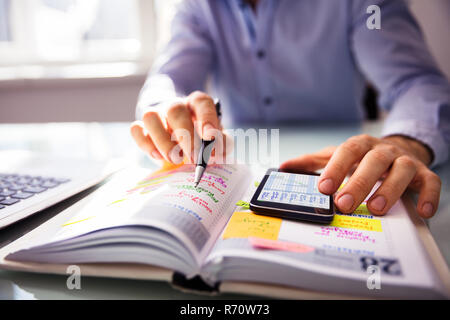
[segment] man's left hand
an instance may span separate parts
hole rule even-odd
[[[382,180],[381,185],[367,201],[368,208],[374,215],[384,215],[402,195],[407,188],[414,190],[419,193],[417,208],[418,214],[424,218],[431,218],[436,211],[439,203],[441,184],[440,178],[433,172],[428,167],[432,159],[431,153],[427,147],[418,141],[402,136],[391,136],[380,139],[366,135],[361,135],[350,138],[338,147],[328,147],[317,153],[301,156],[283,163],[279,168],[297,171],[313,171],[324,168],[318,182],[320,192],[326,194],[334,194],[338,189],[347,175],[351,174],[348,181],[335,197],[335,203],[342,213],[351,213],[362,203],[369,194],[378,180]]]

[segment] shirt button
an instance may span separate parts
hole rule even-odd
[[[273,101],[272,97],[265,97],[264,100],[264,104],[267,106],[271,105],[273,102]]]
[[[257,56],[259,59],[263,59],[265,56],[265,51],[263,50],[258,50],[257,52]]]

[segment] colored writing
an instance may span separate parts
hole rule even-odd
[[[336,227],[321,227],[320,231],[315,232],[316,235],[323,236],[334,236],[334,237],[343,239],[348,240],[355,240],[363,242],[374,243],[375,243],[375,239],[370,237],[371,236],[367,235],[360,231],[349,230],[343,229]]]
[[[381,221],[377,219],[358,217],[347,215],[342,215],[336,214],[333,219],[330,225],[336,227],[351,229],[365,230],[370,231],[382,232]]]
[[[223,235],[223,239],[234,238],[244,238],[255,237],[264,239],[277,240],[282,221],[282,219],[257,215],[251,212],[234,212],[227,226]]]
[[[95,217],[93,216],[80,220],[76,221],[70,221],[62,225],[63,227],[75,224],[89,220]]]
[[[227,188],[227,185],[223,177],[209,174],[204,173],[206,174],[203,174],[201,181],[208,181],[215,182],[221,185],[222,187]],[[193,174],[191,174],[191,175],[193,179],[195,175]]]
[[[360,249],[356,249],[343,247],[324,244],[322,247],[322,248],[332,250],[339,252],[354,254],[361,255],[365,255],[374,256],[375,254],[375,252],[371,250]]]
[[[219,200],[215,198],[215,194],[208,190],[198,186],[196,187],[192,185],[175,185],[174,187],[178,189],[183,189],[188,190],[195,191],[199,193],[204,193],[216,203],[219,201]]]
[[[249,240],[252,246],[258,248],[276,250],[284,251],[295,252],[305,253],[314,251],[314,248],[312,247],[296,243],[284,241],[264,239],[255,237],[250,237]]]
[[[195,203],[206,209],[209,213],[212,213],[212,209],[209,206],[208,202],[202,199],[195,195],[190,194],[185,191],[180,191],[179,193],[175,194],[166,194],[163,196],[168,197],[187,198],[191,200]]]
[[[154,190],[156,186],[166,181],[164,180],[171,175],[169,175],[165,177],[161,177],[154,180],[150,180],[145,182],[145,183],[140,182],[137,186],[132,189],[127,191],[130,194],[138,190],[142,189],[141,192],[143,194],[147,193],[152,190]]]
[[[197,213],[183,206],[176,204],[164,202],[163,205],[167,206],[168,207],[175,208],[181,210],[181,211],[193,216],[194,217],[199,221],[203,220],[202,219]]]
[[[208,169],[216,169],[224,171],[226,173],[231,175],[233,172],[230,170],[229,170],[221,165],[213,164],[209,165],[208,164]],[[236,169],[232,167],[233,166],[228,165],[228,168]]]
[[[210,187],[216,190],[221,194],[225,194],[225,192],[217,186],[214,184],[216,183],[208,180],[205,180],[201,179],[199,184],[205,184],[205,183]],[[193,184],[194,183],[194,179],[193,177],[185,179],[187,180],[187,181]]]

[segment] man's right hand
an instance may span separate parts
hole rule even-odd
[[[205,93],[197,91],[190,94],[184,102],[178,102],[173,104],[166,108],[155,107],[144,113],[142,121],[136,121],[131,126],[131,134],[138,146],[153,158],[157,160],[165,160],[177,164],[183,161],[188,162],[194,162],[197,156],[194,147],[199,143],[194,143],[196,136],[194,130],[197,132],[199,137],[208,140],[217,137],[217,133],[222,131],[213,99]]]

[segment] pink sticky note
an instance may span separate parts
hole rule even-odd
[[[296,243],[276,240],[272,240],[259,238],[255,237],[249,237],[248,239],[253,247],[257,248],[277,250],[287,251],[294,252],[299,252],[304,253],[314,251],[314,248],[312,247]]]

